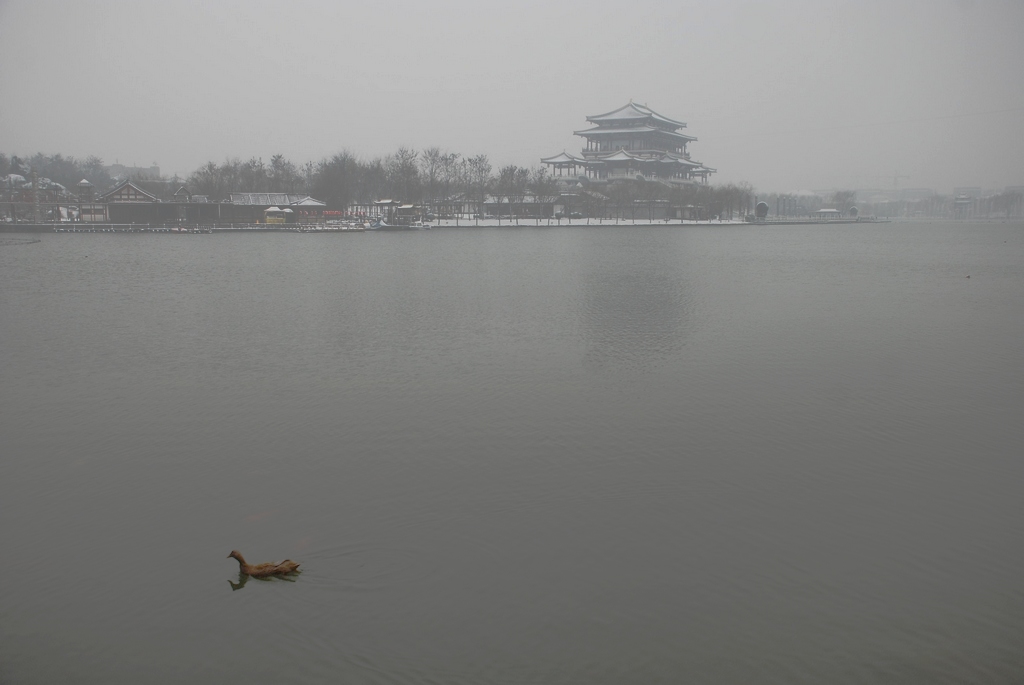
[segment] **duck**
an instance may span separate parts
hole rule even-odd
[[[239,562],[240,568],[240,574],[260,578],[264,578],[274,576],[282,576],[299,573],[298,568],[300,564],[289,559],[287,559],[279,563],[270,562],[252,565],[247,563],[241,553],[233,549],[227,558],[234,558]]]

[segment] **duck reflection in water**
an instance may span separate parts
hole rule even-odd
[[[296,582],[295,577],[281,576],[259,577],[252,576],[239,572],[238,577],[238,582],[235,582],[229,579],[228,581],[233,591],[239,590],[243,588],[249,580],[250,578],[255,577],[257,581],[266,582],[270,582],[276,579],[279,580],[289,582]],[[302,572],[296,572],[296,575]]]

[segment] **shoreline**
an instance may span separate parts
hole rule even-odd
[[[740,220],[690,220],[590,219],[576,220],[532,219],[508,220],[484,219],[470,220],[438,220],[422,228],[413,227],[407,230],[495,228],[548,228],[565,227],[580,228],[618,226],[623,227],[646,226],[678,227],[689,226],[778,226],[805,225],[812,226],[891,223],[900,220],[886,219],[842,219],[836,220],[794,219],[751,222]],[[150,233],[195,234],[231,232],[299,232],[330,233],[374,232],[374,229],[319,224],[313,225],[295,225],[237,224],[217,226],[203,225],[162,225],[58,222],[33,224],[28,223],[10,224],[0,224],[0,233]]]

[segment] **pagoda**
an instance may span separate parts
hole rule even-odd
[[[661,115],[649,108],[630,101],[627,105],[610,112],[585,118],[593,127],[573,132],[587,141],[580,157],[565,152],[540,160],[552,169],[556,176],[578,176],[594,183],[612,183],[617,181],[636,180],[656,181],[669,185],[707,184],[708,176],[717,171],[691,159],[687,146],[698,138],[678,132],[687,124]]]

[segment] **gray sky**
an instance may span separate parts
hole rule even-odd
[[[946,193],[956,185],[995,188],[1024,183],[1024,3],[1019,0],[903,0],[742,2],[521,0],[393,0],[260,2],[256,0],[0,0],[0,150],[9,154],[56,153],[145,166],[157,161],[165,174],[187,174],[206,161],[282,153],[298,164],[346,149],[364,157],[435,145],[468,155],[487,152],[494,164],[537,165],[541,156],[580,151],[586,116],[616,109],[631,99],[688,124],[693,157],[719,170],[715,183],[748,181],[761,191],[892,186],[897,171],[899,187],[930,187]]]

